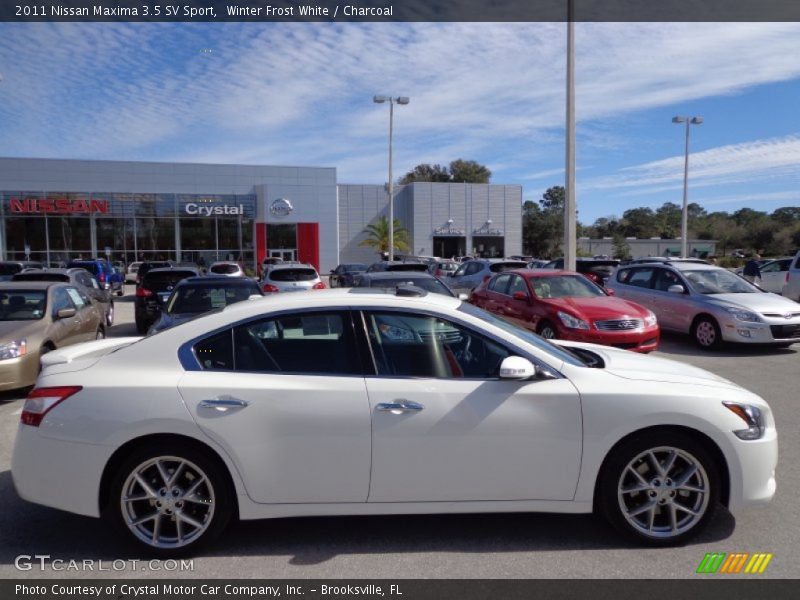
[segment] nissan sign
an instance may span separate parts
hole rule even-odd
[[[269,211],[273,216],[280,217],[284,217],[290,215],[294,209],[291,201],[285,198],[278,198],[272,202],[270,206]]]
[[[185,213],[191,215],[207,216],[207,217],[219,215],[244,215],[244,208],[242,204],[236,205],[207,205],[196,203],[187,203],[184,207]]]

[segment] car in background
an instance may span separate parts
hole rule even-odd
[[[235,519],[348,515],[347,527],[355,514],[463,513],[481,511],[598,513],[638,544],[653,546],[683,545],[700,534],[722,504],[737,516],[743,507],[766,503],[775,495],[778,446],[775,419],[767,401],[731,382],[691,365],[598,345],[548,341],[471,305],[435,293],[418,297],[333,289],[326,294],[293,294],[242,302],[147,338],[110,340],[46,354],[39,383],[23,404],[10,467],[14,485],[23,500],[104,520],[141,551],[158,552],[159,557],[196,552]]]
[[[89,272],[98,282],[101,287],[121,297],[124,293],[124,278],[122,274],[116,272],[112,265],[107,261],[100,259],[92,260],[72,260],[67,264],[67,268],[82,268]]]
[[[790,266],[785,276],[785,283],[782,290],[782,295],[796,302],[800,302],[800,250],[790,262]]]
[[[145,334],[148,330],[158,319],[165,303],[178,283],[186,278],[199,276],[198,268],[186,267],[152,268],[141,278],[136,290],[134,305],[136,329],[139,334]]]
[[[142,263],[141,261],[136,261],[129,264],[125,272],[125,283],[137,283],[137,273],[139,268]]]
[[[460,265],[461,264],[453,260],[439,260],[431,263],[429,267],[428,272],[432,275],[439,278],[446,277],[456,272]]]
[[[448,275],[447,282],[450,288],[462,290],[471,290],[496,273],[512,269],[524,269],[528,263],[524,261],[501,259],[469,259],[459,265],[458,269],[452,275]]]
[[[615,259],[598,259],[578,258],[576,261],[576,271],[584,275],[597,284],[603,287],[610,276],[620,263],[620,261]],[[564,268],[564,259],[560,258],[549,262],[541,267],[542,269],[561,270]]]
[[[246,277],[204,276],[187,278],[180,281],[174,288],[159,316],[158,320],[149,328],[148,335],[164,330],[192,319],[201,314],[216,310],[220,310],[229,305],[242,301],[247,300],[252,296],[264,296],[256,280]]]
[[[430,292],[453,297],[457,296],[448,286],[439,279],[428,273],[416,272],[395,272],[390,271],[386,272],[366,273],[359,277],[356,287],[365,288],[395,289],[399,286],[412,286]],[[462,293],[462,299],[466,299],[466,295]]]
[[[684,258],[678,257],[645,257],[643,258],[638,258],[622,261],[619,263],[626,265],[650,263],[654,263],[658,262],[663,263],[674,263],[678,262],[702,264],[711,264],[706,259],[691,257]]]
[[[763,261],[759,266],[760,274],[760,281],[757,286],[766,291],[778,294],[781,294],[787,279],[787,274],[793,261],[792,257]],[[743,269],[737,269],[736,273],[740,275]]]
[[[28,269],[44,269],[44,264],[37,261],[0,261],[0,282],[11,280],[14,275]]]
[[[550,261],[542,259],[533,259],[528,261],[526,269],[537,269],[542,268]]]
[[[626,300],[609,296],[604,290],[581,274],[568,271],[531,270],[511,270],[496,275],[473,290],[469,302],[534,332],[547,339],[561,339],[607,345],[638,352],[647,353],[657,349],[660,333],[655,314],[642,306]]]
[[[27,387],[34,383],[39,372],[39,358],[45,353],[70,344],[104,338],[106,329],[102,312],[86,295],[75,286],[64,283],[34,281],[0,282],[0,391]]]
[[[276,264],[270,268],[261,280],[262,291],[266,294],[271,294],[281,292],[296,292],[325,289],[327,287],[320,277],[314,266],[300,263]]]
[[[82,291],[94,302],[99,305],[104,316],[106,326],[111,327],[114,322],[115,311],[113,297],[109,290],[101,288],[95,278],[85,269],[76,267],[67,269],[32,269],[19,273],[13,277],[11,281],[45,281],[69,283],[77,287]]]
[[[656,314],[661,329],[690,334],[697,345],[706,350],[719,348],[724,342],[774,345],[784,347],[800,341],[800,305],[787,299],[764,291],[726,269],[710,265],[680,262],[622,265],[607,283],[607,287],[618,297],[627,299],[647,307]]]
[[[366,273],[389,271],[406,271],[427,272],[429,264],[419,261],[390,261],[386,260],[373,263],[366,269]]]
[[[169,268],[174,266],[173,261],[144,261],[139,264],[136,275],[136,283],[138,287],[142,280],[149,270],[160,268]]]
[[[367,265],[362,263],[343,263],[330,271],[329,280],[329,287],[333,288],[338,287],[353,287],[355,278],[367,270]]]
[[[241,266],[237,263],[232,261],[219,261],[211,264],[211,265],[208,269],[208,274],[214,276],[239,277],[244,277],[245,273]]]

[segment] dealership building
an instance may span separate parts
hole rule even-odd
[[[53,264],[81,257],[104,257],[125,262],[148,259],[169,259],[181,262],[210,263],[217,260],[234,260],[254,269],[267,256],[311,263],[324,272],[343,262],[373,262],[379,258],[374,249],[360,245],[366,237],[364,229],[388,213],[388,193],[383,185],[338,184],[335,168],[10,158],[0,158],[0,260],[36,260]],[[416,183],[395,188],[394,213],[406,230],[410,254],[448,257],[469,254],[491,257],[520,254],[522,189],[519,185],[435,183]]]

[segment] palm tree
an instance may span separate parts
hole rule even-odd
[[[366,246],[375,248],[377,252],[382,253],[388,252],[389,246],[389,225],[387,216],[379,217],[377,222],[367,226],[363,231],[368,237],[359,243],[360,246]],[[408,231],[401,226],[399,219],[394,219],[394,250],[407,251],[409,247],[407,242],[408,236]]]

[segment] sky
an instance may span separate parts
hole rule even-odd
[[[340,183],[384,183],[387,179],[388,106],[372,103],[373,94],[410,96],[410,104],[394,108],[394,172],[397,179],[420,162],[446,164],[459,157],[489,166],[493,183],[522,184],[524,200],[538,200],[546,188],[564,183],[565,59],[566,25],[562,23],[276,23],[243,24],[235,23],[2,23],[0,31],[0,156],[224,163],[336,167]],[[691,127],[689,199],[712,211],[734,211],[744,207],[767,211],[800,204],[800,23],[584,23],[576,25],[577,195],[579,220],[588,225],[599,217],[620,216],[630,208],[682,201],[685,128],[670,122],[674,115],[703,116],[704,124]]]

